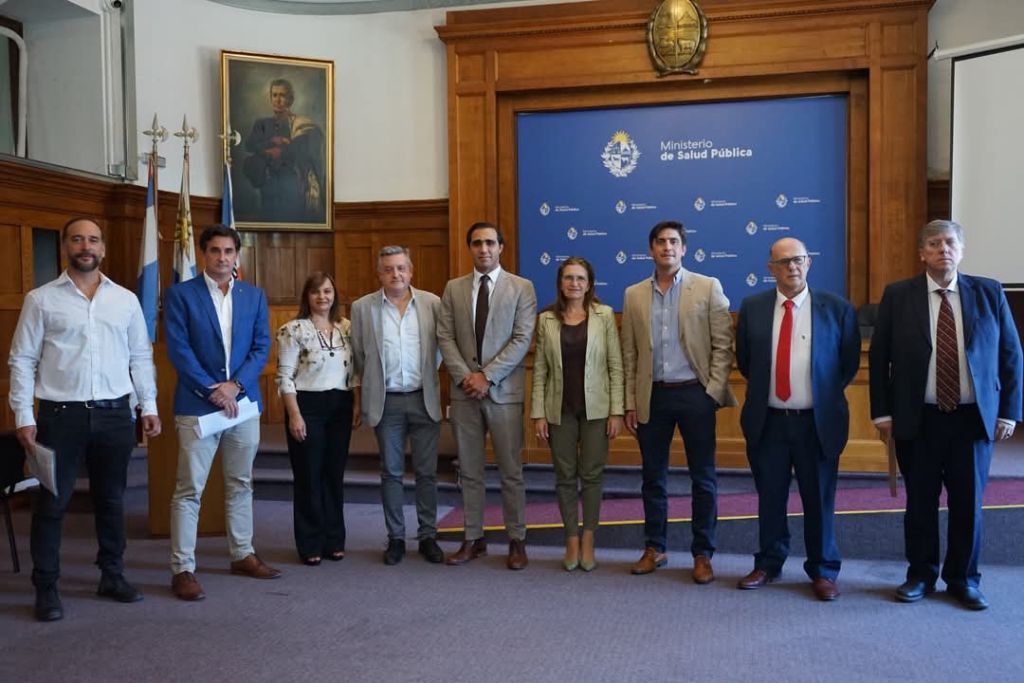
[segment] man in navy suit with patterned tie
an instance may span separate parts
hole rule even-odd
[[[741,424],[747,443],[747,452],[759,498],[759,550],[755,555],[755,568],[737,584],[740,589],[757,589],[778,578],[788,554],[790,537],[786,518],[791,476],[795,472],[804,512],[804,534],[807,558],[803,567],[811,579],[814,596],[828,602],[840,596],[836,580],[842,563],[834,533],[834,504],[839,457],[848,439],[849,412],[844,390],[859,369],[860,337],[853,307],[845,300],[824,290],[811,291],[805,280],[812,261],[803,242],[787,237],[772,244],[768,266],[777,283],[776,289],[750,296],[742,302],[737,324],[736,355],[738,368],[748,381],[746,398],[741,413]]]
[[[926,224],[919,235],[919,255],[926,268],[925,274],[888,285],[882,297],[870,350],[871,415],[884,442],[892,439],[907,495],[904,530],[908,568],[905,582],[896,590],[896,600],[914,603],[933,591],[939,575],[939,496],[944,485],[947,492],[948,516],[947,553],[940,572],[948,593],[968,609],[983,610],[989,603],[979,589],[978,561],[982,535],[982,494],[988,478],[993,442],[1010,438],[1022,416],[1022,354],[1020,340],[1002,288],[998,281],[957,272],[964,248],[963,228],[953,221],[937,220]]]

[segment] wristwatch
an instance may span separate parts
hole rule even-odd
[[[233,380],[233,382],[236,386],[238,389],[239,394],[243,394],[245,393],[245,389],[242,383],[236,379]]]

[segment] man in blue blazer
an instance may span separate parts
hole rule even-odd
[[[908,568],[905,582],[895,592],[899,602],[915,602],[934,591],[939,574],[938,498],[944,485],[948,495],[948,546],[941,572],[948,593],[969,609],[984,610],[989,603],[979,589],[978,561],[982,535],[982,494],[987,481],[993,442],[1010,438],[1022,416],[1022,354],[1020,340],[1001,285],[995,280],[958,273],[964,245],[962,226],[952,221],[933,221],[924,226],[919,237],[919,255],[926,268],[925,274],[888,285],[882,297],[869,353],[871,414],[883,441],[894,440],[895,452],[908,495],[904,527]]]
[[[196,538],[201,496],[216,452],[220,446],[225,482],[225,507],[231,572],[258,578],[277,578],[281,572],[262,563],[252,546],[252,465],[260,440],[259,414],[217,433],[200,437],[196,430],[199,417],[222,410],[231,419],[239,415],[239,401],[247,398],[263,411],[258,378],[267,361],[270,345],[268,309],[263,290],[232,278],[240,244],[238,233],[228,226],[216,225],[206,228],[200,238],[204,274],[171,287],[164,298],[168,356],[177,372],[175,408],[179,452],[176,488],[171,500],[172,592],[182,600],[200,600],[206,596],[194,574]]]
[[[805,280],[812,261],[804,244],[795,238],[783,238],[772,244],[768,266],[777,283],[776,289],[750,296],[742,302],[737,324],[736,355],[738,368],[748,382],[746,398],[741,413],[741,424],[747,443],[747,452],[759,498],[759,550],[755,555],[755,568],[737,584],[740,589],[758,589],[778,577],[789,552],[790,536],[786,519],[791,473],[795,472],[804,511],[804,534],[807,557],[804,566],[816,598],[830,602],[840,596],[836,580],[842,563],[834,533],[834,504],[839,458],[848,438],[849,412],[844,390],[858,370],[861,342],[854,309],[846,300],[826,291],[811,291]]]

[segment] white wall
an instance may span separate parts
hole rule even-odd
[[[217,197],[221,194],[221,157],[219,135],[221,126],[220,51],[226,49],[333,60],[335,64],[335,201],[357,201],[447,198],[446,48],[432,27],[444,23],[444,10],[337,16],[286,16],[241,10],[201,0],[137,0],[133,3],[138,131],[147,130],[155,112],[168,130],[180,130],[183,113],[202,136],[190,154],[192,194]],[[173,138],[160,147],[167,164],[160,177],[161,188],[176,191],[181,179],[181,139]],[[148,140],[139,135],[139,150],[149,151]],[[145,182],[145,169],[140,167],[140,184]]]
[[[929,50],[937,41],[940,49],[950,49],[985,41],[1024,34],[1024,0],[936,0],[929,14]],[[951,60],[929,61],[928,72],[928,171],[931,178],[948,178],[950,169],[950,134]]]
[[[7,38],[0,35],[0,153],[13,154],[15,150],[14,126],[11,107],[12,101],[8,77],[10,65],[9,46],[13,43]]]

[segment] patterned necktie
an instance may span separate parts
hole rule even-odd
[[[476,341],[477,363],[482,366],[483,365],[482,344],[486,328],[487,319],[489,310],[489,275],[483,275],[480,279],[475,312],[475,321],[474,321]]]
[[[790,363],[792,336],[793,318],[792,310],[794,305],[793,300],[786,300],[783,304],[785,312],[780,326],[776,357],[776,395],[783,403],[791,397],[790,372]]]
[[[955,319],[949,299],[949,290],[937,290],[941,300],[935,336],[936,340],[936,394],[938,409],[943,412],[952,412],[957,408],[960,398],[960,384],[959,359]]]

